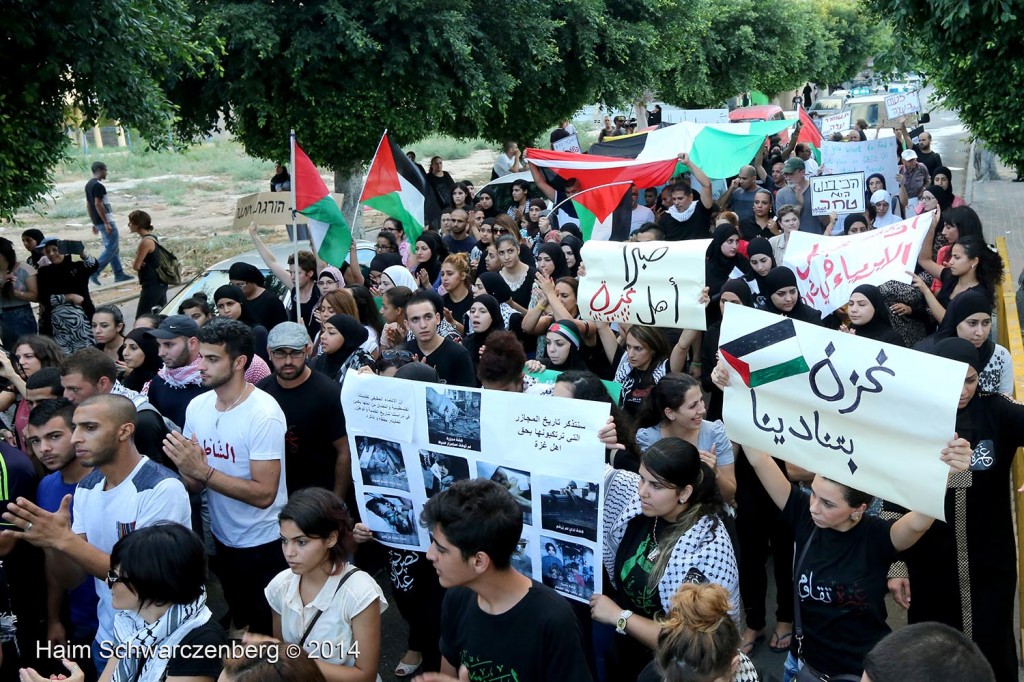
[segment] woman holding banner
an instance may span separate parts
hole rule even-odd
[[[611,596],[595,594],[591,599],[591,615],[596,622],[615,626],[617,633],[605,651],[606,680],[635,680],[653,656],[661,626],[656,619],[667,611],[675,594],[685,583],[714,583],[727,589],[731,606],[729,614],[735,622],[739,620],[738,574],[732,543],[725,526],[725,509],[712,474],[693,445],[678,438],[663,438],[648,449],[641,458],[639,474],[618,470],[609,473],[605,491],[603,562],[610,578],[606,588]]]
[[[797,558],[793,569],[795,636],[786,665],[784,680],[861,680],[863,657],[891,630],[886,622],[886,572],[898,553],[913,547],[933,523],[933,519],[917,512],[908,512],[895,522],[865,514],[874,497],[816,474],[811,482],[809,496],[791,482],[768,453],[744,447],[744,453],[775,506],[781,510],[782,519],[793,531]],[[955,472],[963,472],[971,465],[971,447],[965,439],[958,438],[948,444],[939,457]],[[713,382],[724,390],[730,383],[730,372],[720,364],[713,370]]]
[[[984,368],[975,346],[962,338],[951,338],[938,341],[933,354],[968,364],[968,368],[956,418],[956,433],[974,449],[969,469],[950,478],[946,496],[946,522],[936,522],[918,545],[904,555],[907,563],[895,563],[890,571],[889,587],[897,603],[908,609],[908,622],[939,621],[961,630],[975,641],[992,666],[999,682],[1017,682],[1018,659],[1013,626],[1017,564],[1011,507],[1007,487],[1016,450],[1024,444],[1024,406],[1001,394],[978,392],[979,372]],[[897,516],[903,511],[888,504],[883,512]]]

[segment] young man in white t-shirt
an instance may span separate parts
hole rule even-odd
[[[191,521],[190,504],[184,486],[173,472],[140,454],[133,443],[136,409],[131,400],[120,395],[100,394],[84,400],[75,408],[72,440],[79,462],[94,469],[78,485],[74,497],[66,495],[57,513],[50,513],[25,500],[9,505],[6,517],[24,530],[18,537],[46,550],[48,566],[65,587],[76,587],[91,574],[96,580],[98,627],[94,649],[94,659],[99,670],[112,651],[114,614],[110,590],[104,582],[111,567],[109,553],[120,538],[140,528],[171,521],[189,527]]]
[[[211,566],[220,579],[236,627],[268,635],[271,631],[271,612],[262,592],[272,578],[287,567],[280,546],[277,516],[287,501],[284,464],[286,417],[274,398],[245,381],[244,373],[254,355],[254,337],[250,328],[241,322],[216,318],[199,331],[200,373],[204,386],[211,390],[196,397],[188,404],[183,433],[169,433],[163,449],[177,467],[191,490],[206,488],[216,552]]]

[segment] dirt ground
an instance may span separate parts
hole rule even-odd
[[[103,156],[110,174],[106,183],[120,236],[122,261],[128,273],[139,240],[127,230],[127,214],[140,208],[151,214],[156,233],[165,246],[179,257],[186,278],[215,262],[252,249],[252,243],[245,231],[232,228],[236,199],[254,192],[265,190],[274,171],[272,163],[266,164],[266,180],[260,182],[221,174],[199,175],[177,174],[137,177],[127,177],[117,169],[117,155]],[[90,176],[85,173],[71,174],[64,173],[54,188],[51,201],[45,206],[22,210],[17,216],[18,223],[0,226],[0,236],[12,240],[18,252],[22,251],[20,236],[25,229],[38,228],[47,236],[84,241],[88,253],[97,256],[103,251],[100,237],[93,234],[85,210],[84,186]],[[443,167],[457,180],[471,179],[478,187],[488,180],[496,151],[480,150],[466,158],[446,160]],[[98,300],[120,300],[130,296],[138,287],[132,284],[115,285],[109,267],[102,279],[104,286]],[[364,208],[361,226],[357,228],[357,234],[373,234],[385,218],[379,212]],[[284,226],[263,233],[264,239],[270,243],[287,240]],[[172,195],[160,190],[161,184],[185,185],[183,190]],[[333,174],[322,173],[327,186],[333,186]],[[57,216],[76,213],[80,214],[65,219]],[[80,198],[82,211],[72,203]]]

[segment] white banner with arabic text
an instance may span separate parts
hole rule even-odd
[[[705,284],[705,258],[710,239],[670,242],[621,242],[587,241],[582,248],[581,255],[586,267],[586,276],[579,278],[578,302],[582,319],[685,329],[704,330],[706,326],[704,307],[698,302]]]
[[[940,459],[941,451],[953,437],[957,408],[966,370],[965,364],[731,304],[725,307],[718,354],[730,373],[730,383],[724,393],[723,418],[730,439],[841,483],[937,519],[943,519],[948,467]],[[921,383],[921,377],[929,377],[926,386]]]
[[[783,265],[796,271],[799,291],[804,302],[822,313],[824,317],[847,303],[854,289],[861,284],[880,285],[891,280],[909,283],[923,243],[931,224],[934,212],[927,213],[878,229],[854,235],[832,237],[816,235],[804,232],[794,232],[789,235]]]

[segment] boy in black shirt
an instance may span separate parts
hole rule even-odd
[[[406,343],[406,350],[422,358],[425,363],[435,368],[442,381],[447,384],[468,387],[476,387],[476,380],[471,359],[467,350],[460,345],[438,334],[438,325],[442,319],[443,302],[440,296],[432,290],[418,290],[408,301],[405,306],[406,327],[414,334],[414,339]]]
[[[441,586],[448,588],[442,607],[441,630],[442,675],[433,679],[446,680],[459,674],[458,668],[466,668],[471,680],[512,679],[527,682],[554,680],[561,682],[592,682],[585,659],[579,626],[567,603],[552,590],[512,569],[510,561],[523,530],[522,511],[508,490],[496,482],[482,479],[458,481],[426,502],[420,521],[431,531],[431,546],[426,555],[437,572]]]

